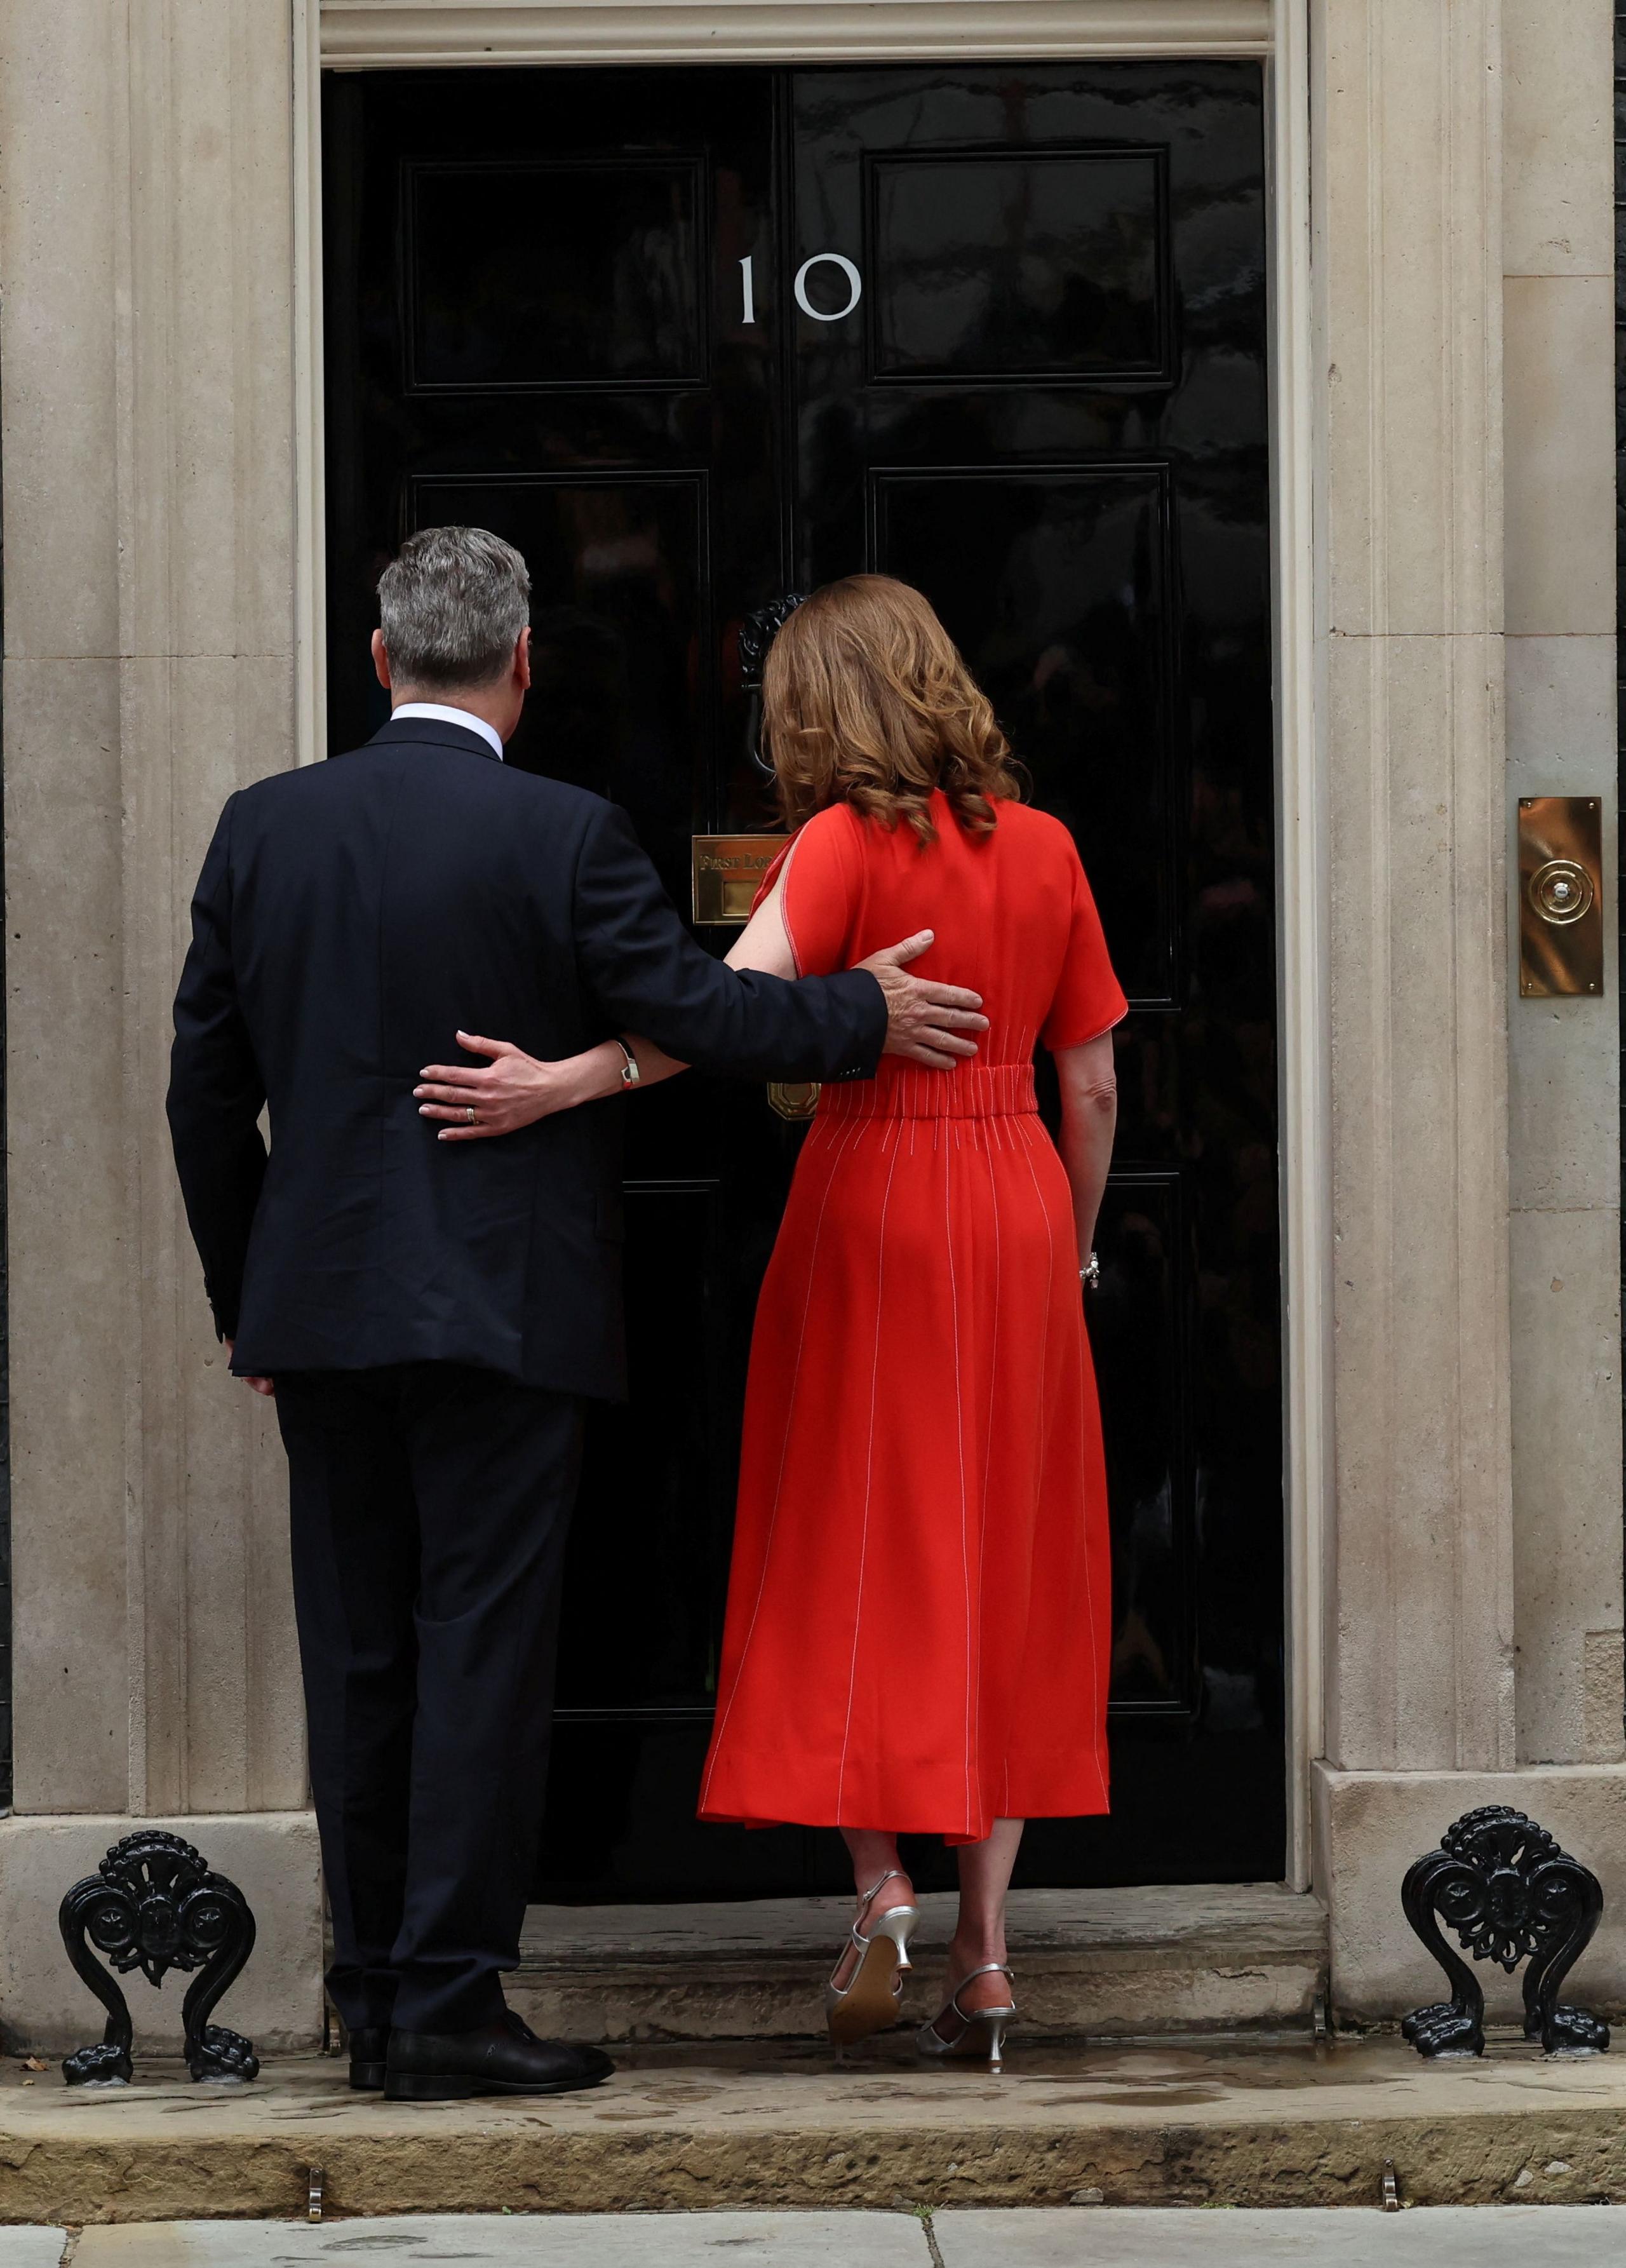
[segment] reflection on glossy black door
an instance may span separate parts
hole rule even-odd
[[[536,688],[512,757],[619,799],[681,900],[693,832],[764,826],[769,816],[748,758],[737,642],[743,615],[781,593],[872,565],[925,588],[975,665],[1044,804],[1076,830],[1134,1013],[1118,1038],[1122,1137],[1099,1237],[1105,1280],[1091,1310],[1111,1470],[1115,1575],[1113,1817],[1034,1824],[1021,1867],[1030,1882],[1270,1877],[1282,1870],[1281,1521],[1261,77],[1250,65],[1120,65],[366,77],[330,85],[327,124],[333,732],[338,747],[362,737],[379,712],[364,666],[372,577],[403,531],[438,520],[478,520],[519,543],[533,569]],[[699,1829],[691,1811],[712,1699],[748,1324],[797,1139],[755,1090],[690,1077],[629,1106],[628,1265],[635,1400],[598,1421],[570,1565],[555,1766],[540,1892],[551,1896],[668,1896],[842,1886],[843,1858],[832,1835]]]

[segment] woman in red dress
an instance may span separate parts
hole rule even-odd
[[[961,1896],[945,2011],[919,2035],[922,2049],[997,2054],[1011,2002],[1004,1930],[1004,1897],[1026,1817],[1100,1814],[1108,1808],[1105,1720],[1111,1576],[1102,1448],[1080,1288],[1108,1162],[1115,1111],[1110,1029],[1126,1012],[1071,835],[1021,803],[993,714],[925,600],[890,578],[859,575],[820,590],[791,615],[769,650],[764,725],[793,840],[768,877],[740,958],[782,973],[822,974],[853,966],[899,934],[930,928],[936,942],[915,970],[979,991],[990,1024],[975,1061],[933,1071],[887,1058],[872,1080],[825,1087],[802,1152],[756,1314],[717,1715],[699,1801],[703,1819],[838,1826],[852,1853],[860,1909],[828,1996],[831,2032],[844,2042],[894,2020],[914,1902],[895,1837],[932,1831],[958,1845]],[[1063,1108],[1060,1155],[1036,1114],[1033,1053],[1041,1040],[1057,1061]]]
[[[896,1844],[899,1832],[936,1832],[958,1847],[960,1902],[943,2011],[916,2036],[923,2053],[999,2057],[1012,2008],[1004,1933],[1005,1896],[1026,1818],[1106,1812],[1110,1566],[1101,1439],[1081,1292],[1116,1116],[1110,1029],[1126,1012],[1072,836],[1057,821],[1024,807],[994,714],[923,597],[890,578],[857,575],[821,589],[793,612],[769,650],[763,719],[791,836],[729,961],[789,977],[850,968],[904,934],[934,932],[914,971],[979,992],[990,1024],[975,1058],[928,1070],[888,1056],[871,1080],[825,1086],[801,1153],[756,1314],[718,1705],[699,1802],[704,1820],[839,1827],[853,1859],[858,1911],[826,1997],[831,2036],[843,2045],[895,2020],[916,1905]],[[1036,1113],[1034,1054],[1041,1041],[1056,1057],[1063,1103],[1059,1153]],[[644,1084],[681,1067],[631,1035]]]

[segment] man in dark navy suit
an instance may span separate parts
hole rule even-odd
[[[401,2099],[558,2092],[596,2083],[613,2068],[598,2051],[538,2040],[504,2007],[500,1975],[515,1965],[546,1769],[563,1545],[579,1468],[583,1401],[622,1393],[617,1101],[461,1144],[439,1141],[414,1087],[462,1031],[502,1033],[542,1066],[627,1031],[711,1070],[797,1080],[870,1077],[883,1050],[935,1064],[975,1052],[975,996],[908,976],[917,938],[852,972],[794,984],[725,968],[689,938],[619,809],[587,792],[509,770],[501,759],[529,684],[528,578],[519,554],[484,530],[441,527],[413,537],[382,578],[375,665],[394,701],[392,720],[360,751],[251,786],[229,799],[202,871],[179,997],[168,1108],[178,1171],[217,1327],[238,1374],[276,1398],[290,1466],[293,1571],[316,1803],[335,1945],[328,1987],[349,2034],[352,2083]],[[258,1120],[269,1103],[269,1159]]]

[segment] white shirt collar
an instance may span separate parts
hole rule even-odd
[[[481,717],[456,706],[429,703],[413,702],[398,705],[392,711],[392,722],[408,718],[425,718],[452,724],[478,733],[488,742],[498,760],[504,758],[504,744],[495,728]]]

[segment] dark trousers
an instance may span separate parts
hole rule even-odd
[[[542,1808],[556,1656],[562,1561],[581,1462],[581,1402],[460,1365],[426,1363],[367,1371],[281,1373],[276,1400],[290,1466],[293,1580],[309,1730],[310,1768],[335,1943],[328,1990],[348,2028],[387,2025],[444,2033],[482,2026],[502,2011],[500,1973],[515,1966]]]

